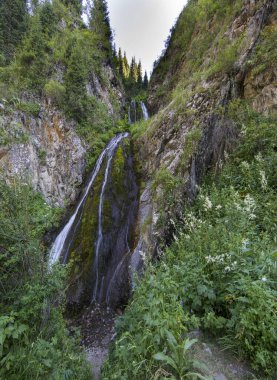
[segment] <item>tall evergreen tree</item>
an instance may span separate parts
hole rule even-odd
[[[147,72],[145,71],[143,82],[143,88],[145,89],[149,88],[148,87],[149,82]]]
[[[0,53],[4,58],[7,63],[11,60],[14,54],[16,46],[20,43],[25,32],[27,27],[27,19],[28,15],[27,8],[27,4],[26,0],[1,0],[0,3]]]
[[[137,67],[137,81],[139,86],[142,86],[143,79],[142,76],[142,65],[140,60],[139,63]]]
[[[122,76],[123,78],[123,61],[122,52],[121,48],[119,48],[118,55],[118,71],[121,77]]]
[[[81,15],[82,11],[82,0],[61,0],[62,3],[74,11],[78,14]]]
[[[130,71],[130,76],[133,81],[137,82],[138,78],[138,67],[136,62],[135,57],[133,57],[131,62]]]
[[[95,32],[100,40],[102,47],[106,48],[107,50],[111,50],[112,34],[110,26],[109,14],[108,10],[107,1],[105,0],[93,0],[93,5],[91,9],[90,20],[90,29]]]
[[[123,63],[123,75],[125,79],[129,78],[130,74],[130,68],[127,57],[126,52],[124,52]]]
[[[67,109],[69,114],[74,118],[79,121],[83,118],[86,113],[87,106],[86,85],[86,69],[84,61],[84,53],[79,45],[72,41],[72,45],[68,52],[69,57],[67,71],[65,77],[65,82],[67,102]]]

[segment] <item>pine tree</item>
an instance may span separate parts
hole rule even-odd
[[[81,15],[82,11],[82,0],[61,0],[62,3],[75,12],[80,15]]]
[[[135,82],[137,82],[138,78],[138,67],[136,62],[135,57],[133,57],[131,62],[130,71],[130,75],[131,79]]]
[[[109,14],[108,10],[107,1],[105,0],[93,0],[93,5],[91,9],[90,18],[90,29],[95,32],[99,39],[102,47],[103,47],[107,50],[111,51],[112,34],[110,26]]]
[[[84,61],[83,52],[80,46],[75,43],[73,43],[71,48],[68,53],[69,57],[67,71],[65,77],[65,82],[67,102],[67,110],[71,117],[72,117],[79,121],[83,118],[86,113],[87,106],[86,87],[86,69]]]
[[[123,77],[126,79],[128,79],[130,75],[130,68],[126,54],[126,52],[124,52],[123,63]]]
[[[21,41],[27,27],[27,21],[28,15],[27,8],[27,4],[26,0],[1,0],[0,5],[0,55],[3,55],[5,61],[8,62],[12,59],[16,48]]]
[[[118,71],[121,77],[123,77],[123,61],[122,52],[121,48],[119,48],[118,55]]]
[[[145,70],[145,73],[143,83],[143,88],[146,89],[148,88],[148,84],[149,84],[147,72]]]
[[[137,67],[137,81],[139,86],[141,87],[142,85],[143,80],[142,75],[142,65],[140,60],[139,63]]]

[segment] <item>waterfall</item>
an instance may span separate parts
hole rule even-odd
[[[137,122],[139,119],[148,120],[149,118],[149,114],[146,106],[144,102],[142,100],[140,103],[140,110],[137,103],[134,99],[132,99],[128,109],[128,120],[129,124],[133,124]]]
[[[137,104],[135,100],[133,99],[132,99],[128,109],[128,120],[129,124],[133,124],[137,122]]]
[[[105,171],[105,175],[101,190],[99,206],[98,213],[98,233],[96,242],[95,255],[96,280],[93,292],[93,300],[96,301],[98,300],[97,294],[98,296],[99,278],[99,251],[103,238],[102,230],[103,208],[104,195],[107,183],[108,177],[110,171],[111,163],[113,157],[114,151],[117,146],[117,144],[116,143],[115,147],[108,152],[108,160],[107,165]],[[104,281],[104,278],[102,278],[102,281]]]
[[[112,154],[122,139],[126,138],[129,134],[127,133],[117,135],[111,139],[107,146],[102,152],[99,157],[92,173],[84,194],[78,204],[73,214],[67,223],[57,237],[51,249],[49,259],[49,268],[60,259],[63,254],[66,260],[74,234],[74,227],[80,222],[82,215],[82,209],[86,200],[90,190],[101,167],[104,159],[107,157],[109,158],[108,165],[112,158]],[[99,230],[98,233],[99,246],[101,242],[99,238]],[[104,193],[105,188],[104,183],[102,189]],[[101,197],[103,202],[103,197],[101,192]],[[107,174],[107,168],[106,171]]]
[[[146,106],[144,102],[142,100],[141,102],[141,106],[143,117],[143,118],[145,121],[149,119],[149,114]]]

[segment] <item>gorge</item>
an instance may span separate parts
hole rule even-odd
[[[114,48],[106,0],[93,0],[86,23],[82,17],[82,2],[58,0],[26,3],[17,0],[12,9],[5,0],[0,7],[0,380],[54,379],[83,380],[100,378],[106,380],[153,379],[274,380],[277,369],[276,355],[277,337],[276,267],[277,89],[276,54],[277,0],[189,0],[172,29],[163,52],[155,64],[150,80],[142,80],[141,64],[133,58],[130,66],[125,55]],[[19,23],[9,25],[9,18],[16,16]]]

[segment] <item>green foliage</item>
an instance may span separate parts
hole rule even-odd
[[[277,29],[276,25],[273,25],[265,27],[261,34],[261,38],[260,42],[257,46],[249,62],[248,63],[253,67],[252,74],[257,75],[262,72],[269,68],[273,68],[277,58],[275,43],[277,36]]]
[[[2,0],[0,4],[0,49],[1,53],[3,53],[0,65],[7,63],[12,59],[16,48],[19,44],[27,28],[27,21],[28,17],[27,10],[27,2],[24,0],[15,0],[11,2],[8,0]]]
[[[16,106],[18,110],[22,111],[28,114],[30,114],[36,117],[39,115],[40,109],[40,104],[36,103],[32,103],[30,102],[26,103],[22,102],[19,102]]]
[[[29,31],[23,41],[23,47],[18,54],[18,61],[16,69],[23,86],[25,85],[35,91],[39,92],[45,83],[46,78],[49,70],[49,58],[47,52],[47,37],[44,32],[42,23],[39,14],[35,14],[30,20]]]
[[[53,103],[58,106],[61,107],[63,106],[65,99],[65,95],[66,91],[64,86],[58,82],[53,80],[51,80],[45,84],[44,88],[44,92],[47,97],[50,98]]]
[[[130,131],[134,140],[136,140],[146,132],[148,128],[151,123],[151,119],[147,119],[149,120],[140,120],[139,122],[135,123],[130,126]]]
[[[200,128],[194,128],[190,131],[189,131],[185,139],[185,142],[179,166],[179,170],[182,171],[182,169],[187,169],[188,164],[189,164],[188,160],[193,156],[196,151],[199,142],[202,135],[202,132]]]
[[[139,379],[170,375],[180,378],[180,368],[186,368],[186,361],[181,354],[181,344],[187,331],[198,325],[221,338],[225,347],[232,348],[239,356],[250,360],[254,368],[264,370],[269,378],[275,374],[277,368],[276,355],[277,338],[275,327],[277,323],[276,280],[277,219],[276,184],[277,151],[276,147],[277,135],[273,120],[257,114],[242,102],[231,102],[228,112],[241,131],[241,141],[233,155],[229,157],[221,174],[215,177],[211,175],[207,178],[194,205],[184,209],[183,216],[178,223],[175,219],[176,234],[174,243],[166,251],[160,263],[155,267],[150,265],[145,275],[136,288],[133,299],[125,314],[118,322],[117,328],[118,336],[104,369],[104,379],[128,378],[133,377]],[[176,178],[172,178],[166,171],[162,170],[157,176],[156,187],[161,183],[169,184],[169,194],[174,186]],[[171,347],[164,328],[172,333],[176,341]],[[164,364],[162,371],[158,365],[154,357]],[[205,374],[205,369],[200,370],[200,374]]]
[[[50,273],[44,260],[45,248],[42,242],[43,233],[57,223],[60,211],[51,207],[45,203],[41,196],[33,192],[28,185],[19,185],[15,182],[12,186],[7,186],[1,179],[0,186],[1,193],[0,206],[0,262],[1,266],[0,279],[1,286],[0,317],[0,379],[64,379],[87,379],[90,375],[87,365],[67,331],[62,316],[62,307],[64,298],[66,271],[64,267],[56,266]]]
[[[77,13],[77,14],[81,14],[82,8],[82,0],[61,0],[62,3],[68,7],[69,7],[70,10]]]
[[[194,366],[194,368],[201,367],[200,363],[198,363],[190,359],[188,355],[188,352],[191,348],[197,341],[196,339],[191,340],[188,338],[183,342],[179,343],[173,335],[169,332],[167,332],[167,339],[171,352],[168,356],[162,352],[158,353],[154,355],[154,359],[159,361],[165,364],[167,368],[166,375],[170,377],[175,380],[192,379],[200,379],[205,380],[206,378],[199,373],[191,372],[191,370]],[[160,370],[156,371],[159,372]]]
[[[112,33],[111,31],[109,17],[108,6],[106,0],[93,0],[93,5],[91,9],[90,20],[90,28],[97,36],[100,46],[110,52],[111,52]]]
[[[150,82],[150,91],[152,87],[155,92],[153,95],[159,106],[175,98],[175,92],[183,92],[185,97],[187,91],[199,83],[199,79],[208,77],[219,72],[227,72],[231,70],[236,60],[240,48],[244,38],[234,39],[230,46],[230,40],[226,41],[224,34],[229,24],[243,4],[242,0],[231,1],[229,0],[201,0],[197,1],[191,0],[184,9],[179,18],[175,26],[171,29],[171,34],[168,38],[165,49],[159,60],[154,63],[154,70]],[[207,34],[207,25],[209,25],[209,31]]]

